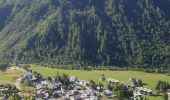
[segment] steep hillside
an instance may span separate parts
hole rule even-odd
[[[139,66],[145,68],[165,68],[170,67],[170,18],[170,0],[0,0],[0,47],[1,61],[13,61],[25,63],[37,63],[66,64],[110,65],[117,66]]]

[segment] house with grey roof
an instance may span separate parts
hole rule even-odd
[[[27,71],[24,71],[23,73],[23,77],[27,80],[31,80],[33,77],[32,73]]]

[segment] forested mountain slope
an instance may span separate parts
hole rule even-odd
[[[0,0],[0,51],[1,61],[15,61],[25,63],[37,63],[66,64],[78,64],[123,66],[139,66],[145,68],[165,68],[170,67],[170,0]]]

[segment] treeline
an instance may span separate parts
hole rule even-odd
[[[0,5],[0,13],[5,20],[1,20],[6,24],[0,26],[0,39],[3,43],[0,42],[1,62],[30,63],[35,63],[53,65],[70,65],[93,66],[106,66],[129,67],[149,72],[153,72],[154,71],[160,73],[169,71],[170,67],[170,57],[169,42],[170,34],[169,36],[170,28],[170,15],[168,9],[170,9],[170,0],[163,0],[160,2],[157,0],[78,0],[40,0],[37,2],[34,0],[25,0],[14,2],[8,2],[4,0]],[[9,12],[9,14],[2,14],[4,10]]]
[[[169,83],[165,81],[160,81],[162,80],[158,81],[158,82],[155,88],[157,90],[157,94],[162,94],[160,93],[164,94],[161,96],[163,96],[163,100],[169,100],[168,97],[169,99],[168,93],[167,93],[170,88],[170,83]]]
[[[76,65],[55,65],[39,64],[33,64],[33,66],[38,66],[47,67],[60,69],[69,70],[84,70],[88,71],[97,70],[102,70],[117,71],[128,71],[126,70],[133,71],[140,71],[148,73],[164,74],[169,74],[170,76],[170,70],[164,69],[149,69],[149,68],[147,69],[135,67],[123,67],[107,66],[92,66]],[[25,64],[21,65],[18,65],[21,67],[27,70],[30,70],[28,69],[32,66],[30,65]]]
[[[7,69],[7,67],[11,66],[9,64],[1,63],[0,64],[0,71],[3,71]]]

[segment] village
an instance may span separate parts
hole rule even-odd
[[[131,100],[138,100],[143,96],[141,95],[146,95],[151,96],[153,93],[152,89],[144,88],[143,85],[140,85],[140,80],[133,78],[128,78],[130,79],[126,82],[121,82],[118,80],[111,78],[106,78],[104,74],[101,74],[99,77],[99,81],[103,82],[108,85],[107,88],[102,84],[97,84],[92,80],[89,81],[85,80],[80,80],[78,79],[74,76],[69,76],[65,74],[61,75],[63,76],[57,75],[53,78],[50,77],[46,79],[42,79],[36,75],[22,68],[16,67],[12,67],[8,69],[7,70],[7,71],[18,70],[22,71],[23,73],[22,77],[16,79],[16,83],[14,83],[14,85],[16,88],[17,92],[14,93],[22,97],[21,93],[19,93],[19,90],[22,88],[18,85],[21,84],[22,84],[26,81],[27,81],[27,85],[36,89],[36,92],[34,98],[37,100],[98,100],[106,98],[110,99],[114,99],[119,97],[118,96],[111,86],[115,85],[116,86],[125,88],[127,94]],[[6,98],[6,96],[10,86],[7,84],[2,84],[4,85],[0,85],[0,97],[5,98]],[[135,81],[136,84],[132,83]]]

